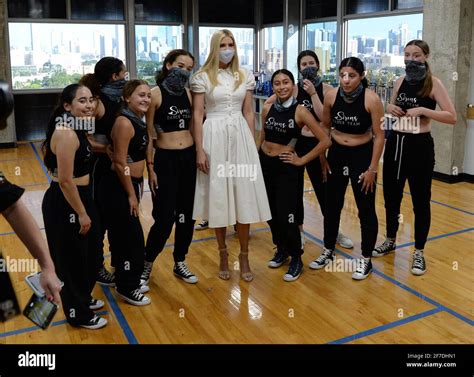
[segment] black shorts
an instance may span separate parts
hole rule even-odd
[[[20,199],[23,194],[25,190],[22,188],[9,182],[5,177],[3,173],[0,170],[0,213],[4,211]]]

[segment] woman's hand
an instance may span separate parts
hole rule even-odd
[[[323,182],[327,182],[327,178],[328,174],[332,174],[329,164],[323,153],[320,157],[321,170],[323,179]]]
[[[151,167],[148,171],[148,182],[150,190],[153,196],[157,195],[155,190],[158,189],[158,184],[157,175],[154,170],[152,165]]]
[[[424,116],[424,113],[425,107],[415,107],[417,108],[412,108],[407,110],[405,114],[406,117],[415,117],[415,118],[419,117]]]
[[[133,195],[128,197],[128,199],[130,207],[130,214],[135,217],[138,217],[139,215],[139,204],[138,199],[137,199],[135,194]]]
[[[376,177],[377,173],[376,172],[371,170],[367,170],[367,171],[363,173],[359,176],[359,180],[358,183],[362,182],[362,183],[361,191],[364,191],[366,195],[370,189],[371,192],[375,191],[374,190],[374,186],[376,182]]]
[[[303,166],[304,164],[303,160],[294,152],[284,152],[280,154],[279,153],[279,157],[283,162],[291,164],[297,166]]]
[[[316,90],[313,84],[310,80],[306,79],[304,79],[303,82],[303,89],[311,96],[315,94],[316,94]]]
[[[205,150],[198,150],[196,153],[197,164],[197,168],[204,173],[207,174],[209,173],[209,163],[206,155],[204,151]]]
[[[54,270],[55,269],[42,269],[40,277],[40,286],[44,289],[46,296],[49,300],[54,302],[59,305],[61,302],[60,295],[61,287],[61,283]]]
[[[80,229],[79,234],[84,235],[86,235],[87,234],[91,227],[91,220],[87,213],[83,213],[85,214],[79,215],[79,219]]]
[[[402,117],[406,115],[404,110],[402,109],[398,106],[391,104],[390,103],[387,107],[387,111],[393,116],[398,117]]]
[[[111,161],[113,160],[113,149],[111,145],[112,144],[108,144],[106,147],[106,152],[108,156]]]

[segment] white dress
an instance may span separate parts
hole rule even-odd
[[[242,107],[247,90],[253,90],[255,84],[254,75],[242,69],[246,76],[241,85],[234,91],[235,79],[230,69],[218,69],[218,85],[211,91],[212,86],[206,73],[200,73],[193,76],[190,83],[191,91],[197,93],[205,93],[205,115],[206,119],[203,125],[203,148],[210,164],[209,175],[198,170],[197,175],[193,215],[193,219],[208,219],[210,228],[225,227],[237,223],[248,224],[267,221],[272,218],[255,142],[248,125],[242,113]]]

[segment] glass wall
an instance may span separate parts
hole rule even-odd
[[[337,51],[337,22],[312,23],[307,24],[305,29],[306,39],[306,49],[315,51],[320,61],[320,68],[324,81],[329,82],[335,82],[337,78],[337,63],[336,59]]]
[[[136,64],[137,74],[138,78],[147,80],[151,84],[155,84],[154,76],[159,69],[161,69],[163,61],[166,56],[171,50],[183,47],[182,35],[180,26],[148,25],[137,25],[135,28]]]
[[[283,26],[276,26],[274,27],[267,27],[262,30],[263,48],[263,53],[262,60],[260,63],[260,71],[264,68],[267,73],[270,74],[279,69],[284,68],[283,51]]]
[[[104,56],[114,56],[126,62],[124,25],[102,24],[33,23],[19,23],[9,22],[9,37],[12,83],[14,89],[62,88],[71,83],[77,82],[82,75],[93,72],[95,63]]]
[[[254,28],[232,28],[226,28],[233,33],[237,46],[237,51],[239,58],[240,65],[252,72],[254,71]],[[199,66],[202,66],[206,60],[209,54],[211,36],[217,31],[222,29],[222,26],[217,26],[215,27],[199,27]]]

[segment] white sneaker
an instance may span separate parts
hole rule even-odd
[[[97,310],[103,308],[105,304],[102,300],[96,299],[91,299],[91,301],[89,303],[89,308],[92,310]]]
[[[151,299],[143,294],[141,291],[141,288],[134,289],[136,290],[125,292],[121,292],[116,289],[117,295],[125,301],[130,304],[138,306],[142,306],[147,305],[151,303]]]
[[[108,321],[104,318],[97,315],[94,315],[93,317],[88,323],[79,325],[81,327],[88,329],[93,329],[91,330],[99,329],[107,325]]]
[[[353,243],[352,239],[346,236],[341,232],[339,232],[337,238],[336,242],[342,247],[344,248],[351,249],[354,247],[354,243]]]

